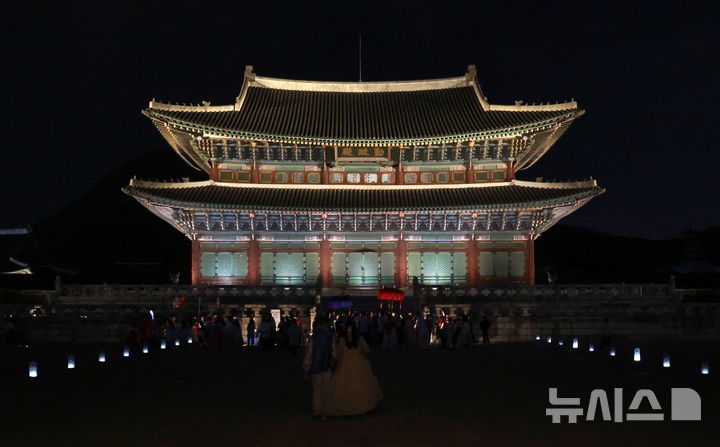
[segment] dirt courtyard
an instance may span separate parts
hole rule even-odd
[[[567,339],[563,348],[546,342],[504,343],[453,351],[437,348],[424,351],[404,347],[394,352],[372,351],[370,360],[386,397],[380,409],[364,417],[318,420],[310,418],[310,383],[303,378],[299,356],[293,358],[288,352],[273,352],[263,356],[253,347],[234,352],[207,352],[184,347],[122,357],[120,345],[44,345],[27,348],[0,346],[1,407],[0,446],[78,445],[131,446],[250,445],[254,446],[307,445],[379,446],[534,445],[602,446],[613,445],[708,445],[716,443],[720,403],[719,369],[700,375],[700,363],[707,360],[711,368],[720,368],[717,341],[655,339],[642,342],[617,341],[617,357],[611,358],[607,352],[588,352],[584,344],[575,352]],[[612,410],[613,388],[624,387],[624,411],[638,389],[650,389],[656,394],[665,414],[664,422],[602,422],[599,412],[594,422],[580,418],[576,424],[552,424],[546,413],[549,387],[557,387],[559,397],[579,397],[586,412],[591,390],[606,389]],[[702,398],[702,422],[670,421],[670,391],[672,387],[694,388]],[[39,376],[33,379],[26,377],[30,359],[38,362]],[[664,351],[672,354],[672,368],[663,370],[660,362]],[[632,347],[641,346],[643,361],[639,364],[632,362]],[[65,368],[67,354],[73,352],[78,366],[74,371]],[[105,348],[109,360],[104,364],[97,363],[97,351]],[[651,410],[647,399],[639,410]]]

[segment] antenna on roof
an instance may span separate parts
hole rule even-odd
[[[362,82],[362,41],[361,32],[359,32],[359,82]]]

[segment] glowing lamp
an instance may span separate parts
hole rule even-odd
[[[633,361],[638,362],[642,361],[641,360],[641,353],[640,348],[635,348],[634,350]]]
[[[536,342],[537,341],[541,340],[541,337],[538,333],[535,338]]]
[[[104,350],[100,350],[98,354],[98,362],[103,363],[105,363],[106,359],[105,351]]]
[[[129,357],[130,355],[129,345],[125,345],[123,349],[123,357]],[[105,360],[100,360],[103,361]]]
[[[702,363],[701,368],[701,374],[706,375],[710,374],[709,373],[709,365],[706,361],[706,363]]]
[[[29,377],[34,378],[38,376],[37,362],[33,361],[32,360],[29,364],[29,368],[28,375]]]
[[[547,343],[552,343],[552,337],[547,337]]]
[[[669,354],[664,354],[663,357],[663,361],[662,366],[665,368],[669,368],[671,364],[670,362],[670,358]]]
[[[573,339],[572,348],[574,349],[578,349],[579,345],[579,342],[577,338],[575,338]]]
[[[594,345],[590,344],[588,350],[590,352],[594,352],[595,348],[594,350]]]
[[[75,360],[74,355],[70,354],[72,355],[68,355],[67,360],[67,369],[74,369],[75,367]]]
[[[163,338],[160,342],[160,348],[161,350],[165,350],[166,348],[166,340],[164,339]]]
[[[187,344],[192,344],[193,342],[192,337],[188,337],[187,340]]]
[[[180,342],[179,338],[176,338],[175,341],[174,345],[176,346],[180,346]]]
[[[614,347],[611,347],[609,352],[612,357],[616,356],[616,351]]]
[[[562,340],[561,339],[558,343],[559,346],[563,346],[564,345],[564,341]]]
[[[148,344],[146,343],[144,343],[142,348],[142,352],[145,354],[147,354],[149,351]]]

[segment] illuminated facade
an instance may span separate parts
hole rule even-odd
[[[151,101],[144,113],[183,160],[209,175],[209,181],[152,182],[133,179],[124,191],[191,239],[193,284],[320,284],[324,286],[409,286],[415,276],[423,284],[451,284],[534,283],[534,240],[547,229],[603,191],[594,180],[569,183],[517,181],[515,173],[536,163],[582,112],[575,101],[557,104],[503,106],[489,103],[480,90],[473,65],[463,77],[418,81],[352,83],[285,80],[257,76],[247,66],[242,89],[234,104],[183,106]]]

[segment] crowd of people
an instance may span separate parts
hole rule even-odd
[[[180,320],[174,315],[164,319],[157,319],[149,312],[141,320],[139,325],[134,323],[128,328],[126,342],[131,348],[139,348],[141,344],[157,342],[163,338],[169,343],[175,342],[196,344],[199,348],[211,351],[233,351],[245,346],[259,346],[262,353],[273,349],[288,350],[294,354],[305,345],[310,334],[298,317],[284,315],[278,322],[269,314],[263,315],[258,325],[255,318],[250,318],[245,327],[245,338],[241,320],[237,315],[222,317],[217,314],[208,317],[200,316]],[[444,316],[434,319],[430,316],[411,313],[402,314],[394,312],[347,312],[325,314],[331,331],[346,327],[351,321],[366,345],[379,347],[385,350],[393,350],[400,346],[417,347],[423,349],[436,345],[448,348],[467,348],[480,341],[475,332],[477,327],[481,329],[483,343],[489,343],[489,321],[484,317],[474,329],[469,317],[451,318]]]
[[[155,319],[153,314],[149,313],[142,317],[139,327],[135,322],[127,330],[126,343],[132,349],[137,349],[143,344],[157,344],[161,339],[169,343],[194,344],[199,348],[214,351],[234,351],[246,346],[259,346],[263,353],[276,348],[290,351],[294,354],[304,345],[307,335],[303,330],[301,320],[295,317],[288,316],[281,318],[278,323],[269,315],[262,317],[260,324],[256,328],[255,318],[250,318],[246,328],[246,339],[244,337],[240,318],[235,314],[224,318],[215,313],[209,317],[202,316],[179,320],[175,314],[165,319]]]

